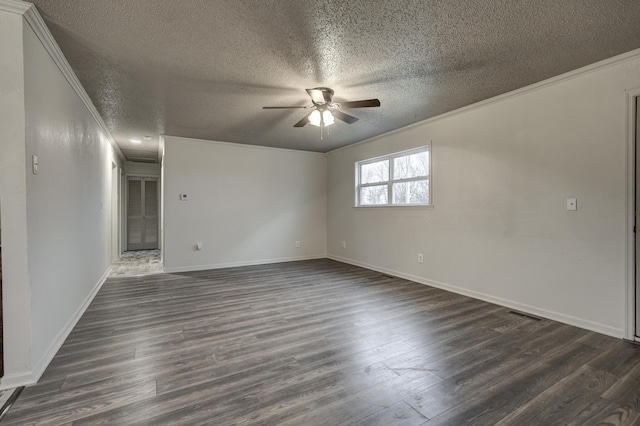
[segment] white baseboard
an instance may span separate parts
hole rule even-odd
[[[36,364],[33,369],[31,375],[33,378],[33,382],[27,384],[36,384],[60,348],[75,326],[97,294],[111,272],[112,270],[112,266],[110,266],[95,285],[89,294],[73,315],[46,350],[44,354]]]
[[[560,322],[592,331],[618,338],[624,338],[624,330],[621,328],[617,328],[564,314],[506,299],[448,284],[393,270],[330,254],[326,256],[330,259],[394,276],[455,293],[460,294],[491,303]]]
[[[325,253],[320,255],[305,256],[274,259],[268,259],[245,261],[224,263],[178,267],[164,267],[164,272],[167,273],[189,272],[207,270],[228,268],[235,267],[249,266],[262,265],[287,262],[320,259],[324,259],[328,257]]]
[[[0,382],[0,391],[17,388],[23,386],[28,386],[37,383],[31,371],[27,371],[13,374],[8,374],[3,377]]]

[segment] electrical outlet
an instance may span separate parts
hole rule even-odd
[[[342,241],[341,246],[344,250],[346,247],[346,241]]]
[[[298,248],[300,247],[300,241],[295,241],[295,247]]]
[[[418,263],[423,263],[424,261],[424,257],[422,253],[419,253],[418,256]]]

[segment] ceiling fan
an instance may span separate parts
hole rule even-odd
[[[322,127],[328,126],[334,123],[336,118],[349,124],[355,123],[359,119],[341,111],[341,109],[361,108],[370,107],[379,107],[381,102],[377,99],[373,99],[334,103],[332,100],[334,93],[332,89],[325,87],[318,87],[305,90],[311,98],[313,105],[309,106],[266,106],[262,109],[314,109],[293,126],[295,127],[303,127],[308,123],[315,126]]]

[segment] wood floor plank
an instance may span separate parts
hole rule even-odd
[[[640,363],[637,363],[625,374],[616,382],[612,384],[610,388],[603,392],[602,396],[608,400],[613,401],[623,406],[627,406],[640,413]]]
[[[547,425],[566,423],[568,417],[575,419],[593,403],[595,397],[618,381],[617,377],[613,375],[586,365],[584,365],[548,388],[526,404],[522,405],[495,424],[497,426],[531,424],[543,424]]]
[[[640,424],[640,413],[629,407],[623,406],[613,403],[607,406],[607,407],[590,419],[585,422],[584,425],[613,426],[631,426]]]
[[[489,357],[479,357],[480,363],[474,360],[471,365],[464,364],[463,360],[468,357],[469,351],[454,353],[449,357],[448,362],[454,362],[454,369],[434,369],[433,373],[446,379],[426,393],[419,392],[409,395],[406,400],[414,407],[429,417],[434,417],[443,412],[464,403],[500,383],[505,379],[540,361],[538,349],[541,345],[541,341],[549,341],[554,343],[550,347],[560,349],[567,341],[566,326],[556,323],[548,323],[546,328],[536,330],[539,335],[528,335],[529,341],[518,344],[518,338],[514,339],[514,347]],[[554,361],[550,357],[545,360]],[[554,353],[549,350],[548,355]]]
[[[237,372],[230,371],[225,375],[196,383],[186,383],[178,388],[162,394],[158,394],[153,400],[130,404],[126,406],[104,411],[77,421],[73,423],[77,425],[155,423],[165,419],[178,417],[182,414],[192,412],[201,409],[205,410],[203,415],[215,419],[215,413],[211,414],[211,408],[216,407],[223,413],[228,411],[231,406],[238,405],[246,408],[246,402],[252,398],[255,387],[269,386],[280,377],[290,371],[298,368],[295,360],[285,359],[271,364],[262,364]]]
[[[507,308],[327,259],[183,273],[108,278],[37,384],[24,390],[1,424],[120,425],[296,425],[573,424],[633,424],[639,422],[640,348],[610,337],[544,319],[538,320],[513,314]]]
[[[369,416],[350,424],[356,426],[378,426],[399,425],[416,426],[424,424],[428,419],[414,409],[404,401],[401,401],[391,406],[383,409]]]
[[[492,387],[484,390],[482,394],[466,395],[452,408],[438,415],[427,422],[427,425],[460,424],[495,424],[523,405],[527,404],[546,389],[552,386],[566,376],[597,355],[597,349],[578,344],[556,354],[553,360],[536,363],[513,374]],[[425,414],[423,410],[419,410]]]
[[[301,414],[282,423],[283,426],[311,425],[334,425],[347,424],[367,417],[399,402],[409,394],[427,390],[440,382],[439,378],[427,372],[414,372],[417,374],[409,374],[401,377],[397,376],[373,386],[357,391],[351,391],[347,397],[334,402]]]
[[[11,408],[12,416],[3,420],[3,425],[52,425],[72,422],[102,411],[131,404],[141,400],[147,400],[155,396],[155,381],[136,381],[125,386],[112,387],[107,389],[78,389],[73,393],[61,393],[48,397],[45,403],[33,400]]]
[[[609,372],[619,377],[623,377],[640,363],[640,346],[636,345],[620,340],[619,340],[605,348],[605,352],[590,362],[589,364],[595,368]]]

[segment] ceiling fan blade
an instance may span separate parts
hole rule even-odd
[[[332,110],[331,112],[334,117],[345,122],[349,124],[352,124],[358,121],[359,119],[355,117],[340,111],[336,110]]]
[[[365,100],[346,102],[338,102],[337,104],[341,108],[355,108],[374,107],[378,107],[381,105],[379,99],[369,99]]]
[[[318,87],[320,88],[306,89],[314,104],[319,105],[331,103],[332,99],[334,93],[332,89],[322,87]]]
[[[261,108],[264,109],[304,109],[311,108],[308,106],[265,106]]]
[[[308,120],[309,115],[306,115],[306,116],[294,125],[293,127],[304,127],[308,122],[309,124],[309,118]]]

